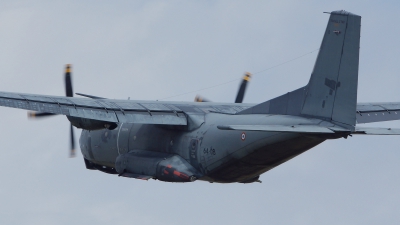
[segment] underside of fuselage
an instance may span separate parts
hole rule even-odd
[[[202,178],[201,179],[209,182],[228,183],[237,182],[246,183],[250,183],[258,180],[258,177],[262,174],[283,163],[299,155],[321,143],[326,140],[319,137],[303,135],[294,138],[290,140],[280,142],[264,146],[257,149],[243,158],[236,160],[231,160],[222,165]]]
[[[216,162],[212,164],[204,165],[200,166],[205,175],[199,178],[199,180],[218,183],[235,183],[233,182],[250,183],[256,181],[260,175],[285,162],[293,158],[323,142],[326,138],[325,137],[306,135],[291,135],[289,140],[286,135],[288,134],[276,133],[273,135],[266,135],[267,138],[260,140],[259,141],[267,144],[258,144],[257,148],[248,148],[249,146],[241,148],[235,150],[235,152],[241,152],[241,157],[232,157],[233,154],[222,157]],[[112,174],[118,174],[115,169],[115,165],[108,163],[103,163],[94,159],[90,158],[85,160],[86,166],[89,169],[93,169]],[[92,131],[92,132],[87,132],[83,135],[86,139],[89,133],[90,133],[91,139],[99,139],[95,136],[104,135],[104,131]],[[285,137],[280,141],[272,143],[266,139],[276,139],[278,135]],[[218,166],[213,166],[213,164],[218,164]],[[252,145],[256,143],[255,141]]]

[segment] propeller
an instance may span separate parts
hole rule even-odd
[[[58,115],[53,113],[37,112],[28,112],[28,117],[31,118],[45,117],[49,116]]]
[[[78,93],[74,93],[77,95],[89,98],[96,99],[107,99],[102,97],[90,95],[86,94]],[[129,98],[128,99],[129,101]]]
[[[71,65],[69,64],[66,65],[65,74],[65,86],[66,96],[69,97],[73,97],[72,81],[71,76]],[[75,146],[74,133],[72,123],[70,126],[70,157],[75,157]],[[57,115],[57,114],[42,112],[28,112],[28,117],[32,119],[35,118],[45,118],[45,117]]]
[[[65,78],[65,85],[66,97],[73,97],[73,92],[71,74],[71,65],[69,64],[66,65]],[[74,132],[72,124],[70,124],[70,157],[75,157],[75,145],[74,136]]]
[[[239,88],[235,101],[235,103],[242,103],[243,101],[247,86],[248,82],[250,81],[252,73],[246,72],[243,77],[242,83],[240,84]],[[206,99],[199,95],[196,95],[195,99],[193,100],[196,102],[211,102],[207,99]]]
[[[199,95],[196,95],[195,99],[193,100],[196,102],[211,102],[207,99],[206,99]]]
[[[251,78],[251,73],[248,72],[247,71],[243,77],[243,79],[238,91],[236,98],[235,103],[242,103],[245,93],[247,85]]]

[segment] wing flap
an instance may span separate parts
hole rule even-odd
[[[122,113],[121,111],[117,111],[116,114],[118,118],[119,122],[129,123],[133,121],[135,122],[133,123],[144,124],[150,124],[171,125],[187,125],[187,119],[184,113],[164,112],[126,112]]]
[[[100,109],[93,109],[80,107],[74,108],[72,107],[68,109],[69,111],[69,116],[96,120],[112,122],[119,122],[119,121],[116,115],[113,111],[107,111]]]

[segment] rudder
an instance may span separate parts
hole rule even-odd
[[[361,17],[357,15],[344,11],[335,11],[331,13],[319,53],[309,82],[306,88],[306,94],[301,114],[333,121],[350,128],[355,126],[356,122],[357,89],[358,81],[359,52],[360,40],[360,35]]]

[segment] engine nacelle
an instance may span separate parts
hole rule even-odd
[[[191,182],[203,176],[196,169],[180,156],[166,153],[141,150],[133,150],[128,153],[118,156],[116,160],[116,170],[121,176],[139,178],[143,176],[169,182]]]

